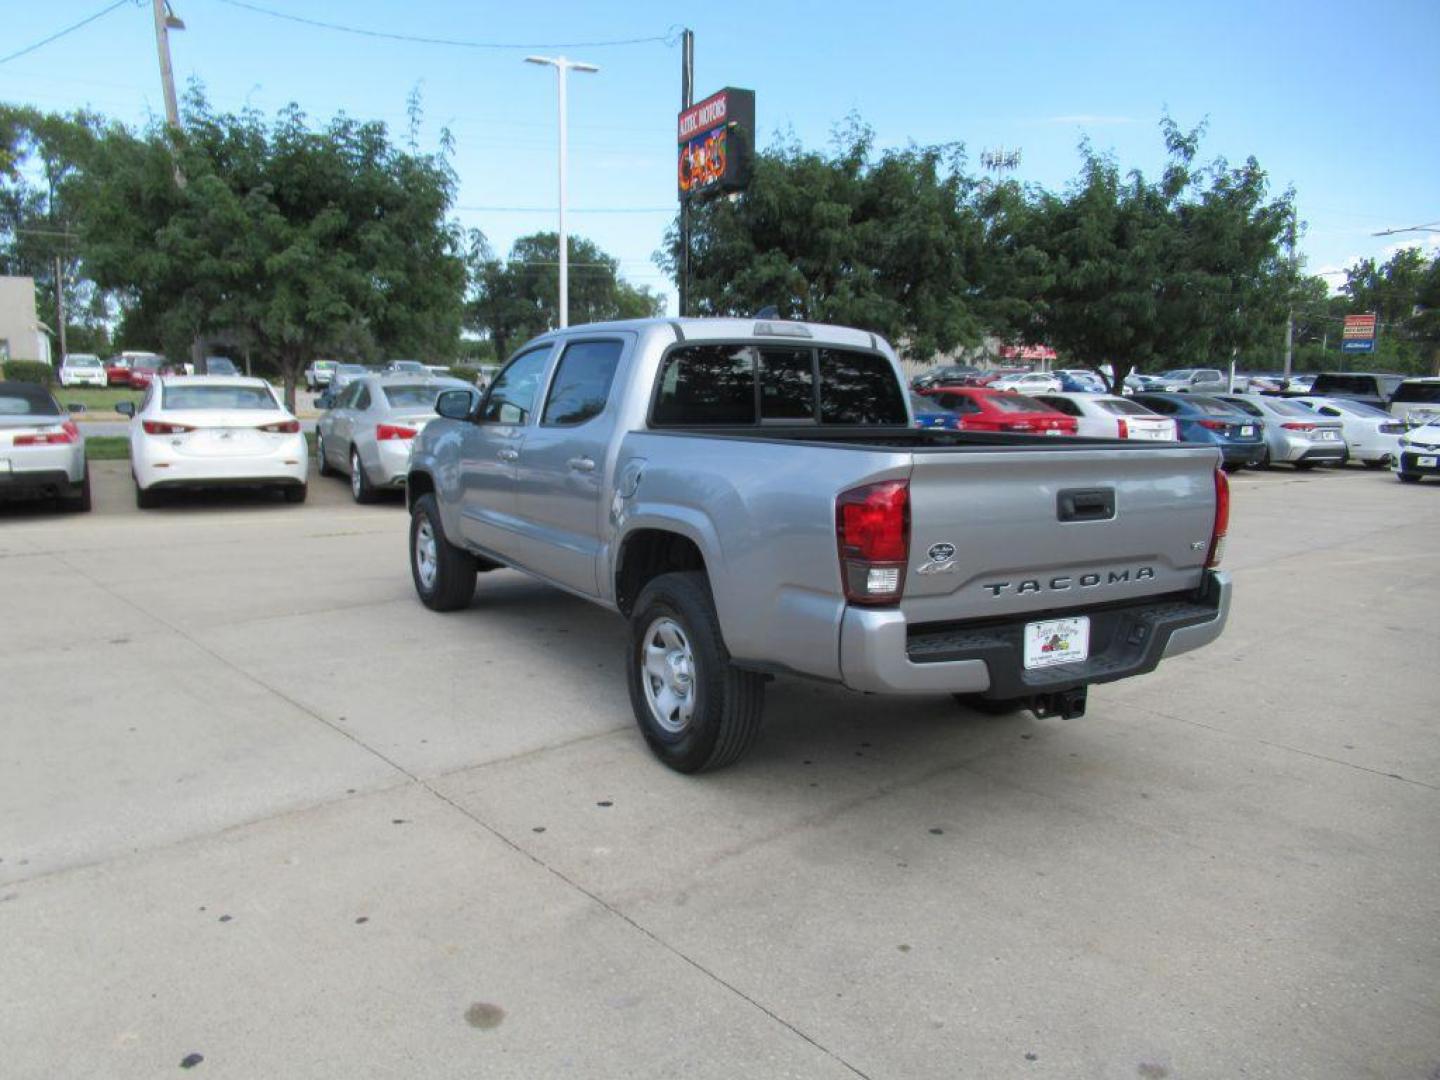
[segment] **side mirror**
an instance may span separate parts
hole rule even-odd
[[[86,412],[86,406],[81,403],[68,403],[67,408],[68,412],[75,414]]]
[[[448,390],[443,392],[438,396],[435,409],[438,415],[449,419],[464,420],[471,416],[474,397],[469,390]]]
[[[135,414],[135,403],[127,401],[122,401],[115,404],[115,411],[120,414],[132,418]]]

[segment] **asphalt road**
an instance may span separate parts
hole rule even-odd
[[[1367,471],[1237,476],[1228,563],[1238,582],[1232,625],[1219,643],[1141,678],[1092,691],[1088,717],[1070,722],[975,716],[942,697],[896,701],[785,679],[771,686],[766,735],[740,766],[699,779],[673,775],[649,758],[629,716],[618,618],[505,571],[485,577],[470,611],[439,617],[412,599],[401,505],[352,506],[341,482],[315,479],[307,506],[233,493],[136,512],[123,462],[96,467],[97,511],[85,517],[0,508],[0,1044],[4,1077],[154,1077],[191,1065],[203,1077],[735,1077],[1430,1078],[1440,1069],[1440,745],[1436,738],[1439,484],[1406,485]]]

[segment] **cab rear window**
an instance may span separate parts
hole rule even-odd
[[[652,414],[654,426],[754,425],[760,422],[906,426],[908,419],[902,388],[889,361],[880,354],[845,349],[735,344],[694,344],[671,349],[662,363]]]

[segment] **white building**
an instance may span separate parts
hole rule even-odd
[[[38,318],[35,303],[35,287],[33,278],[0,276],[0,362],[13,359],[53,363],[48,329]]]

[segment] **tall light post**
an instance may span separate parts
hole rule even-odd
[[[567,118],[566,75],[569,70],[591,73],[600,71],[597,65],[569,60],[563,56],[555,57],[530,56],[525,58],[525,62],[556,67],[558,80],[558,131],[559,204],[558,209],[559,233],[559,327],[568,327],[568,236],[566,226]]]

